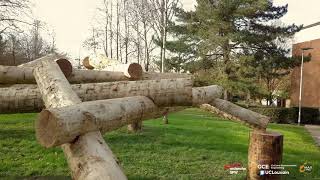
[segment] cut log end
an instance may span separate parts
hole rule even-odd
[[[136,80],[141,78],[142,76],[143,70],[140,64],[136,63],[133,63],[129,65],[128,69],[128,73],[131,78],[131,79]]]
[[[57,137],[56,139],[58,126],[56,120],[53,120],[50,111],[46,110],[43,110],[39,115],[37,120],[36,123],[36,137],[39,143],[45,147],[48,148],[55,146],[57,142],[56,143]]]
[[[88,69],[91,70],[95,69],[94,68],[91,64],[90,66],[90,62],[89,57],[85,57],[82,62],[83,66]]]
[[[59,66],[66,78],[70,77],[72,73],[73,67],[72,69],[72,64],[66,59],[58,59],[56,62]]]

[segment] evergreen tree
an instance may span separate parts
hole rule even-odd
[[[247,70],[254,72],[260,72],[255,70],[256,66],[253,64],[259,64],[260,68],[267,69],[270,64],[282,68],[290,68],[286,65],[294,64],[291,58],[287,58],[288,49],[277,45],[279,42],[283,43],[289,38],[293,36],[295,32],[299,31],[301,27],[293,24],[288,26],[273,24],[287,13],[288,6],[274,6],[271,0],[197,0],[197,5],[194,11],[187,12],[181,9],[177,9],[177,23],[171,28],[174,35],[179,39],[184,39],[186,44],[191,43],[197,45],[193,49],[197,51],[196,55],[198,63],[205,62],[207,70],[209,68],[222,74],[214,77],[224,77],[219,80],[221,85],[230,92],[235,92],[240,89],[244,91],[252,89],[254,86]],[[286,63],[281,63],[283,59]],[[214,63],[207,63],[208,61]]]

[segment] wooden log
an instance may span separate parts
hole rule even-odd
[[[71,63],[64,56],[54,53],[53,53],[37,59],[20,65],[17,67],[26,67],[33,68],[40,62],[44,60],[50,59],[55,61],[59,66],[65,76],[65,77],[69,77],[72,73],[73,68]]]
[[[177,103],[178,101],[182,105],[191,101],[191,91],[192,81],[189,79],[164,79],[162,80],[134,81],[111,82],[105,83],[79,84],[72,85],[72,88],[83,101],[90,101],[97,100],[118,98],[132,96],[147,96],[152,98],[159,105],[163,106],[168,105],[173,102]],[[18,85],[5,88],[0,88],[0,113],[11,113],[40,112],[44,107],[41,95],[36,85]]]
[[[120,81],[137,80],[141,78],[138,78],[135,79],[125,76],[123,72],[102,71],[90,70],[85,70],[71,69],[73,65],[66,65],[71,62],[67,63],[60,63],[60,67],[63,71],[69,82],[74,84],[81,83],[90,83],[109,82]],[[0,66],[0,84],[34,84],[36,83],[32,73],[33,68],[27,67],[5,66]],[[172,73],[169,77],[169,73],[150,73],[146,72],[147,76],[142,77],[141,79],[146,80],[174,79],[175,78],[192,78],[192,76],[184,74],[179,74],[175,75]],[[64,65],[68,68],[63,68]],[[152,74],[152,76],[148,75]]]
[[[250,132],[250,140],[248,154],[248,167],[247,180],[263,180],[267,179],[274,180],[282,179],[280,175],[271,175],[270,173],[272,170],[277,171],[277,169],[272,169],[271,165],[280,165],[282,161],[283,143],[283,135],[275,132],[269,132],[257,131],[255,130]],[[262,170],[266,174],[262,176],[259,175]],[[262,167],[261,165],[267,165]]]
[[[205,104],[210,102],[217,98],[219,98],[221,97],[223,92],[223,88],[220,86],[215,85],[211,85],[211,86],[200,87],[194,88],[192,89],[192,93],[193,101],[192,101],[194,106]]]
[[[236,121],[242,123],[251,128],[263,130],[265,130],[270,120],[270,118],[247,109],[243,108],[228,101],[216,98],[208,104],[204,104],[200,107],[205,110],[209,111],[222,116],[225,118]]]
[[[49,147],[57,146],[69,142],[73,142],[78,136],[98,129],[103,133],[105,133],[119,128],[125,125],[135,122],[140,122],[144,120],[152,119],[161,117],[166,112],[176,112],[185,109],[185,107],[168,107],[158,108],[149,98],[142,96],[136,96],[130,97],[106,100],[90,101],[75,105],[61,108],[52,108],[44,110],[41,112],[36,122],[36,136],[40,144],[48,148]]]
[[[193,98],[184,98],[180,97],[172,101],[160,101],[152,96],[149,96],[150,99],[138,96],[139,97],[132,97],[116,99],[96,101],[92,101],[71,106],[60,108],[43,110],[41,113],[36,126],[38,139],[43,146],[50,147],[73,141],[78,136],[98,129],[103,132],[116,129],[124,125],[134,122],[139,122],[143,120],[153,118],[159,115],[159,112],[161,115],[168,113],[169,109],[158,110],[156,105],[160,106],[199,105],[199,99]],[[201,92],[200,94],[205,95],[208,102],[217,97],[212,96],[212,90],[217,89],[217,85],[204,88],[194,88],[193,92]],[[218,88],[221,92],[218,96],[222,95],[222,90],[219,86]],[[204,89],[208,91],[208,93],[204,93]],[[106,112],[109,116],[104,116]],[[170,102],[168,103],[162,103],[164,102]]]
[[[41,112],[36,124],[36,135],[40,143],[46,147],[50,147],[60,145],[69,142],[71,142],[78,136],[85,133],[99,130],[103,133],[116,129],[131,123],[148,119],[157,116],[157,113],[161,113],[153,102],[149,98],[142,96],[136,96],[132,97],[128,97],[116,99],[102,100],[85,102],[80,104],[61,108],[44,110]]]
[[[27,67],[7,66],[1,66],[0,64],[0,84],[35,84],[36,82],[33,75],[33,68],[28,66]],[[67,78],[72,72],[72,67],[71,63],[67,60],[63,59],[57,59],[58,64],[60,61],[60,67]],[[42,60],[47,59],[56,60],[52,57],[48,57],[44,58],[41,58]]]
[[[65,143],[72,142],[80,135],[99,130],[104,133],[117,129],[125,125],[135,122],[140,122],[144,120],[152,119],[161,117],[165,112],[176,112],[185,109],[185,107],[168,107],[158,108],[149,98],[142,96],[136,96],[130,97],[106,100],[90,101],[75,105],[61,108],[52,108],[44,110],[41,112],[36,122],[36,136],[39,143],[47,148],[60,145]]]
[[[72,173],[71,172],[73,178],[79,180],[86,179],[84,180],[107,179],[127,179],[114,157],[112,152],[103,139],[102,134],[98,131],[94,131],[78,137],[74,142],[62,145],[63,150],[67,158],[68,163]],[[47,108],[56,108],[79,104],[81,103],[80,98],[73,91],[67,80],[55,62],[46,60],[47,61],[40,61],[34,71],[34,75]]]
[[[104,69],[104,70],[109,71],[119,72],[123,72],[124,75],[129,78],[135,80],[141,79],[143,72],[143,70],[140,64],[136,63],[132,63],[130,64],[118,64],[110,66],[106,66]]]
[[[131,79],[127,77],[121,72],[99,71],[80,70],[74,69],[73,68],[71,75],[69,70],[65,71],[62,69],[63,70],[65,75],[70,83],[93,83],[104,82],[123,81],[127,81]],[[0,64],[0,84],[35,84],[36,82],[32,73],[33,72],[33,68],[27,67],[5,66],[1,66]],[[67,69],[69,68],[65,68],[65,70]]]
[[[69,82],[72,83],[93,83],[106,82],[121,81],[125,81],[132,80],[123,74],[123,72],[117,72],[105,71],[87,70],[80,70],[74,69],[73,72],[70,77],[68,77]]]
[[[19,83],[20,84],[30,84],[30,83],[34,84],[35,82],[35,80],[33,76],[33,69],[31,68],[22,68],[14,66],[1,66],[0,64],[0,84],[15,84]]]

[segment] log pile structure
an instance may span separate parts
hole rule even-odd
[[[88,70],[73,69],[72,65],[66,58],[55,55],[50,55],[16,67],[0,66],[0,113],[11,113],[40,112],[35,124],[36,138],[41,145],[47,148],[59,146],[63,149],[71,172],[72,178],[81,180],[106,179],[118,180],[127,179],[118,161],[103,138],[103,134],[117,129],[124,126],[135,129],[142,125],[142,121],[160,117],[169,112],[175,112],[192,106],[198,107],[231,120],[239,122],[251,128],[248,158],[247,179],[264,179],[257,175],[258,171],[257,164],[262,163],[269,164],[282,162],[282,152],[283,136],[278,133],[266,131],[270,118],[241,107],[225,100],[220,99],[224,91],[222,87],[215,85],[200,87],[193,87],[193,77],[189,74],[143,72],[141,67],[138,63],[116,65],[102,71],[95,70],[90,64],[88,59],[83,60]]]

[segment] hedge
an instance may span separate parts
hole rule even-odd
[[[289,124],[297,123],[298,115],[298,108],[295,107],[291,108],[270,107],[269,107],[250,107],[249,109],[256,112],[270,117],[271,118],[271,122]],[[304,124],[320,124],[319,111],[319,109],[313,108],[302,108],[301,123]]]

